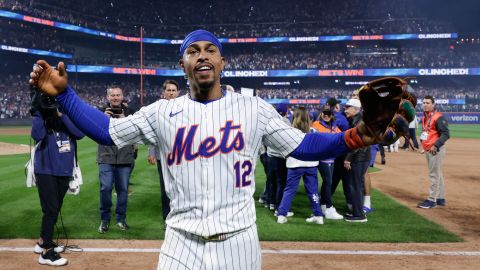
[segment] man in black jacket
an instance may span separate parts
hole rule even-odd
[[[345,159],[344,165],[347,172],[345,176],[349,184],[350,193],[351,195],[352,213],[345,215],[345,220],[348,222],[368,222],[363,210],[363,199],[365,175],[367,171],[371,157],[369,145],[368,147],[361,148],[348,153]],[[362,119],[360,99],[351,99],[347,101],[345,108],[345,113],[350,122],[352,127],[356,126]]]
[[[98,145],[97,160],[99,167],[100,191],[100,205],[101,223],[98,229],[99,233],[105,233],[109,230],[109,226],[111,217],[112,197],[112,190],[114,185],[117,194],[116,215],[116,226],[122,230],[126,230],[129,228],[126,222],[126,215],[128,196],[128,186],[134,158],[134,146],[130,145],[119,149],[117,146],[110,146]],[[114,86],[107,89],[107,96],[108,104],[104,111],[105,114],[113,118],[123,118],[129,114],[128,109],[122,103],[124,98],[122,88]]]

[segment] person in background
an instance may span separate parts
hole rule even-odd
[[[334,167],[334,158],[320,161],[318,167],[320,173],[322,178],[321,195],[320,199],[321,209],[324,214],[326,219],[343,219],[343,216],[337,213],[335,207],[333,207],[331,190],[332,190],[332,179]],[[319,132],[324,133],[339,133],[340,129],[336,125],[336,124],[333,112],[329,105],[324,105],[320,114],[318,121],[312,122],[312,128]]]
[[[268,190],[269,197],[268,201],[270,210],[277,210],[282,198],[285,187],[287,176],[286,159],[281,155],[280,151],[270,147],[267,147],[268,165],[268,182],[270,183],[270,187]],[[288,119],[288,108],[287,104],[278,104],[276,107],[277,112],[279,113],[282,118],[282,121],[290,126],[290,122]]]
[[[41,224],[40,237],[33,251],[40,254],[38,263],[43,265],[60,266],[65,265],[69,262],[66,258],[62,258],[59,254],[65,250],[64,246],[58,246],[53,240],[54,227],[61,209],[65,195],[69,187],[69,183],[72,178],[73,171],[75,164],[75,155],[77,148],[77,140],[82,139],[84,135],[70,120],[68,116],[59,111],[55,98],[36,92],[33,97],[32,108],[31,112],[33,117],[31,135],[38,145],[35,151],[34,169],[35,177],[43,215]]]
[[[401,148],[405,150],[409,148],[409,141],[412,141],[414,149],[418,151],[419,149],[419,145],[416,136],[416,131],[418,127],[418,119],[416,115],[415,114],[414,120],[412,120],[409,124],[409,140],[407,140],[406,140]]]
[[[342,181],[343,192],[347,202],[347,205],[351,205],[351,197],[349,188],[348,184],[344,180],[346,172],[344,167],[345,155],[340,155],[335,158],[334,163],[334,167],[332,177],[331,194],[334,194],[340,181]],[[332,111],[334,112],[335,125],[342,131],[344,131],[350,128],[350,124],[346,117],[345,112],[341,110],[340,105],[340,101],[334,98],[329,98],[326,103],[326,104],[330,106]]]
[[[344,164],[347,173],[345,177],[349,184],[351,195],[351,204],[352,210],[351,214],[347,214],[344,219],[348,222],[367,222],[367,218],[363,210],[363,202],[365,179],[365,175],[368,169],[370,158],[370,150],[369,146],[367,146],[347,153]],[[361,106],[360,100],[351,98],[353,99],[348,100],[345,107],[345,112],[348,118],[352,120],[352,127],[356,126],[362,119]]]
[[[422,149],[421,153],[426,155],[429,172],[430,184],[429,195],[427,199],[417,205],[419,206],[417,207],[427,209],[434,208],[438,205],[442,206],[446,206],[445,192],[445,188],[443,172],[443,161],[445,157],[446,150],[444,144],[450,138],[449,131],[448,122],[445,118],[442,113],[438,112],[435,107],[435,102],[433,96],[428,95],[423,98],[423,104],[424,116],[422,120],[422,132],[420,138]]]
[[[371,178],[367,168],[364,177],[363,201],[363,212],[366,214],[370,213],[374,210],[371,206]],[[369,167],[371,164],[372,156],[375,157],[372,154],[372,149],[378,148],[378,145],[371,145],[370,148],[370,156]],[[359,99],[359,97],[358,90],[354,90],[351,95],[352,100],[353,99]],[[385,165],[385,153],[384,151],[380,151],[381,155],[381,163]],[[397,153],[398,151],[398,141],[399,143],[398,139],[396,143],[397,149]],[[382,150],[384,150],[382,146]],[[376,156],[376,151],[375,154]]]
[[[127,230],[129,227],[126,222],[126,216],[128,197],[128,188],[134,157],[135,145],[129,145],[122,148],[115,146],[108,146],[99,144],[97,152],[97,161],[99,168],[100,190],[100,210],[101,222],[98,229],[99,233],[106,233],[109,229],[111,215],[113,185],[117,194],[116,215],[116,225],[121,230]],[[129,115],[129,111],[120,104],[124,101],[123,90],[117,86],[112,86],[107,89],[107,98],[108,102],[107,106],[104,110],[105,115],[114,118],[123,118]]]
[[[162,210],[162,217],[165,222],[167,216],[170,211],[170,200],[166,194],[164,181],[160,159],[160,154],[157,146],[149,145],[148,150],[148,157],[147,159],[149,164],[154,165],[156,164],[159,176],[161,194]],[[165,80],[162,86],[163,91],[162,96],[164,99],[169,100],[177,98],[179,94],[179,84],[174,80]]]
[[[288,170],[286,184],[282,199],[279,205],[278,210],[277,222],[282,224],[287,222],[288,211],[290,210],[291,204],[299,185],[300,178],[303,178],[306,191],[311,204],[312,216],[306,219],[307,223],[323,224],[323,214],[321,210],[319,202],[320,200],[318,193],[318,176],[316,167],[318,166],[318,161],[302,161],[288,156],[286,163]],[[298,107],[294,113],[292,127],[296,128],[305,133],[314,132],[311,128],[311,123],[308,110],[304,107]]]

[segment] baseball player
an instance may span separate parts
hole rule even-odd
[[[318,160],[328,158],[376,142],[375,135],[366,128],[368,123],[339,134],[304,133],[285,124],[273,107],[258,97],[250,97],[227,91],[221,91],[220,75],[225,65],[222,45],[212,33],[204,30],[196,30],[187,35],[180,48],[180,65],[189,81],[189,90],[186,95],[170,100],[160,100],[125,118],[111,119],[82,101],[67,83],[67,75],[64,63],[59,63],[56,70],[43,60],[39,60],[31,75],[30,83],[49,95],[56,96],[60,105],[73,122],[90,137],[101,144],[123,146],[141,142],[157,146],[161,154],[160,160],[167,194],[171,201],[171,211],[166,220],[167,227],[159,258],[158,269],[261,269],[261,251],[255,222],[256,218],[253,196],[255,189],[254,172],[259,148],[262,142],[288,156],[303,160]]]

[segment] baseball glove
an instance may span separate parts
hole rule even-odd
[[[362,121],[353,129],[346,132],[345,136],[345,140],[352,149],[374,144],[388,145],[394,142],[402,136],[409,138],[409,123],[414,119],[415,115],[416,98],[411,92],[414,90],[409,86],[405,80],[395,77],[385,77],[369,82],[360,88],[359,95],[363,110]]]

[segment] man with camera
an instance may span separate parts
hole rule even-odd
[[[126,215],[128,196],[128,186],[132,168],[132,164],[134,161],[134,146],[130,145],[120,148],[113,146],[98,145],[97,160],[99,167],[100,191],[100,205],[101,223],[98,229],[99,233],[106,233],[109,229],[111,216],[112,198],[112,190],[114,185],[117,196],[117,201],[115,213],[116,215],[116,226],[122,230],[126,230],[129,228],[126,222]],[[123,105],[124,98],[122,89],[117,86],[113,86],[107,89],[107,97],[108,103],[105,109],[103,110],[105,114],[112,118],[124,118],[130,114],[128,108]]]

